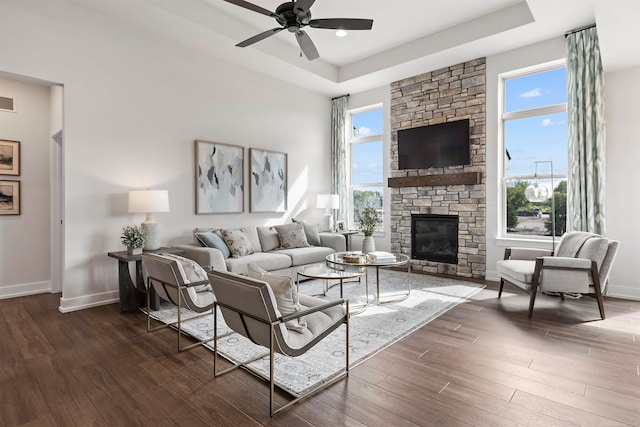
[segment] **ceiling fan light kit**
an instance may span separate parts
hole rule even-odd
[[[346,18],[312,19],[310,9],[316,0],[299,0],[283,3],[273,12],[243,0],[224,0],[230,3],[261,14],[274,18],[281,26],[260,33],[237,44],[238,47],[246,47],[272,36],[285,29],[294,34],[302,52],[310,61],[319,57],[318,51],[310,37],[302,28],[308,26],[312,28],[329,29],[342,31],[342,37],[346,35],[348,30],[371,30],[374,21],[370,19]]]

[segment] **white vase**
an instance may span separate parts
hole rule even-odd
[[[362,243],[362,253],[365,254],[375,251],[375,241],[373,237],[371,236],[365,236]]]
[[[128,255],[141,255],[143,251],[143,248],[140,247],[140,248],[127,247],[127,251]]]

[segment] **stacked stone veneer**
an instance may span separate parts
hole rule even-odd
[[[486,98],[485,77],[486,65],[484,57],[391,83],[391,177],[398,177],[469,172],[480,172],[481,183],[472,185],[449,185],[390,188],[391,200],[391,245],[392,251],[411,255],[411,214],[442,214],[459,216],[458,265],[413,259],[413,269],[428,272],[484,279],[486,268],[486,197],[485,102]],[[399,130],[457,120],[466,118],[470,119],[471,164],[466,166],[410,170],[398,170],[397,134]]]

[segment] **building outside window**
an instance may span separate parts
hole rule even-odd
[[[358,226],[356,220],[358,212],[365,206],[372,206],[377,210],[380,221],[376,231],[382,231],[384,190],[383,143],[383,110],[381,104],[360,109],[349,111],[347,127],[350,131],[347,136],[349,151],[349,169],[348,174],[349,178],[349,224],[352,229]]]
[[[566,69],[563,61],[531,69],[501,75],[503,96],[501,143],[504,150],[504,166],[502,178],[503,209],[502,228],[504,237],[527,237],[538,238],[551,235],[552,229],[551,213],[552,207],[551,198],[553,193],[555,205],[555,236],[561,236],[566,230],[566,203],[568,162]],[[540,201],[529,201],[525,195],[526,188],[533,185],[532,189],[537,195],[547,193],[548,197],[539,197]]]

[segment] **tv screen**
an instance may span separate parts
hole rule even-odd
[[[422,169],[464,165],[470,165],[469,119],[460,120],[398,131],[398,157],[399,169]]]

